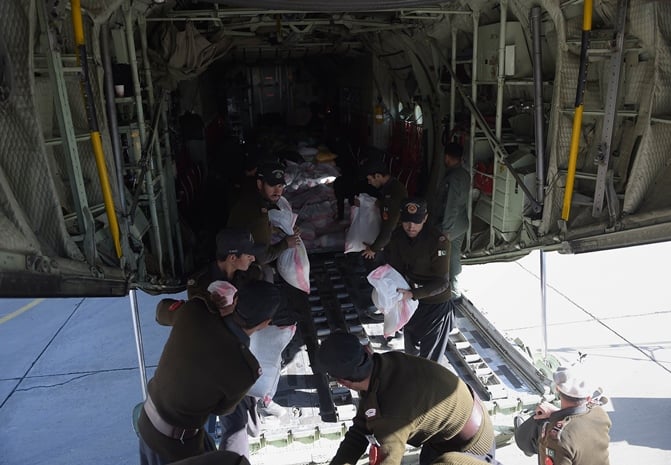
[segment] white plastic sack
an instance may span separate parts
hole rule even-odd
[[[353,206],[351,212],[351,225],[347,232],[345,240],[345,253],[356,252],[360,252],[366,249],[365,244],[372,244],[380,233],[381,219],[379,208],[375,205],[376,199],[368,194],[362,193],[357,196],[359,201],[359,206]]]
[[[396,289],[408,289],[410,288],[407,282],[399,272],[388,264],[378,267],[368,274],[367,279],[374,289],[371,296],[373,303],[384,315],[383,332],[384,336],[388,337],[392,336],[408,322],[416,310],[419,302],[416,300],[408,299],[402,300],[402,294]]]
[[[292,286],[309,294],[310,290],[310,282],[309,278],[310,266],[308,255],[304,244],[302,241],[294,248],[288,248],[279,255],[277,259],[277,270],[284,280]],[[290,210],[283,209],[279,210],[272,209],[268,212],[269,218],[272,225],[277,227],[283,232],[288,235],[294,235],[293,228],[297,215]]]
[[[284,196],[281,196],[278,200],[277,205],[279,209],[283,211],[287,211],[291,212],[292,210],[291,204],[289,202]]]
[[[296,330],[296,325],[281,327],[271,325],[263,329],[254,333],[250,337],[250,350],[258,361],[263,372],[249,391],[247,395],[263,399],[267,402],[271,400],[276,391],[280,377],[281,367],[281,353],[291,340]]]

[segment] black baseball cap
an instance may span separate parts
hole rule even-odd
[[[260,165],[258,172],[258,178],[262,180],[271,186],[274,186],[282,184],[286,184],[284,167],[278,163],[268,163]]]
[[[283,297],[279,287],[266,281],[259,280],[248,282],[238,290],[238,300],[235,311],[244,323],[246,327],[251,328],[273,317],[283,302]]]
[[[423,222],[427,214],[427,204],[425,200],[417,198],[407,198],[402,204],[400,218],[401,222],[410,222],[418,224]]]
[[[378,158],[373,158],[375,159],[370,159],[364,163],[362,167],[362,171],[365,176],[378,174],[386,175],[390,173],[389,169],[387,165],[383,160]]]
[[[263,244],[255,244],[254,240],[249,230],[229,228],[231,229],[224,229],[219,231],[216,237],[216,258],[220,260],[225,260],[229,254],[247,254],[256,256],[263,254],[266,248]]]
[[[331,334],[323,341],[318,350],[318,360],[323,370],[333,377],[339,379],[347,379],[355,381],[359,381],[365,379],[371,372],[373,361],[371,356],[362,345],[357,337],[353,334],[342,332],[337,332]]]

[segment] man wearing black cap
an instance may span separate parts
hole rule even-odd
[[[400,213],[402,227],[395,230],[384,252],[387,263],[403,275],[410,285],[410,289],[399,289],[405,299],[414,299],[420,301],[417,310],[403,329],[405,352],[438,361],[444,355],[453,321],[453,306],[450,301],[449,268],[449,243],[444,235],[437,228],[425,224],[428,218],[426,202],[422,199],[412,198],[404,200]]]
[[[262,245],[256,244],[249,231],[235,228],[222,229],[216,236],[216,261],[207,269],[189,279],[187,286],[187,294],[189,298],[206,293],[209,285],[214,281],[227,281],[239,288],[249,281],[263,279],[263,274],[260,268],[255,262],[255,256],[264,254],[266,248]],[[248,418],[257,419],[256,397],[246,396],[236,407],[233,412],[219,418],[222,439],[219,448],[229,450],[247,456],[249,455],[249,444],[247,430]],[[166,325],[174,313],[166,310],[169,306],[165,305],[157,311],[157,321]],[[259,334],[255,334],[252,338],[263,338],[265,332],[270,330],[262,330]],[[262,376],[273,376],[272,370],[266,370]],[[210,294],[210,298],[215,298],[216,294]]]
[[[283,166],[278,163],[265,163],[259,166],[257,174],[257,192],[249,192],[234,206],[228,219],[228,227],[242,227],[249,228],[256,243],[265,245],[265,251],[257,259],[263,267],[263,278],[271,282],[275,281],[275,273],[272,264],[282,252],[289,248],[294,248],[300,243],[300,234],[296,233],[281,240],[275,244],[271,244],[273,230],[269,218],[268,211],[272,209],[279,209],[278,202],[282,196],[285,186],[285,174]],[[272,322],[278,326],[291,326],[298,320],[300,309],[307,310],[302,313],[309,313],[309,304],[307,300],[307,294],[285,283],[283,289],[286,296],[287,303]],[[280,415],[285,412],[282,408],[273,403],[261,406],[267,413]],[[277,347],[278,358],[286,347]]]
[[[206,268],[195,274],[187,281],[187,294],[189,298],[203,293],[211,282],[221,280],[230,282],[238,288],[248,281],[261,279],[262,275],[260,268],[254,265],[257,256],[265,253],[265,245],[257,244],[249,231],[245,229],[233,228],[219,230],[216,239],[216,245],[215,260]]]
[[[374,465],[397,465],[401,463],[407,444],[421,448],[420,465],[438,464],[461,465],[491,463],[496,464],[493,427],[487,411],[473,392],[461,379],[444,367],[431,361],[394,351],[373,355],[362,346],[356,336],[339,331],[325,339],[317,351],[319,367],[347,388],[359,391],[360,397],[356,416],[330,465],[355,465],[370,444],[371,456],[378,455]]]
[[[279,208],[277,204],[284,191],[285,185],[285,175],[283,166],[278,163],[266,163],[259,167],[256,192],[246,192],[242,198],[238,201],[232,209],[229,216],[227,226],[235,228],[248,228],[256,243],[263,244],[266,248],[264,254],[257,258],[261,264],[267,264],[275,260],[285,249],[296,247],[301,237],[297,234],[288,236],[275,244],[271,244],[272,229],[268,214],[269,210]]]
[[[147,385],[147,396],[138,420],[139,429],[141,465],[161,465],[215,450],[214,443],[202,428],[210,414],[223,414],[232,411],[261,374],[258,362],[249,349],[249,336],[267,326],[280,305],[281,298],[278,287],[264,281],[252,281],[239,289],[236,307],[232,314],[222,317],[208,293],[194,297],[174,309],[177,313],[154,375]]]
[[[462,166],[463,148],[458,143],[448,143],[445,149],[444,163],[446,168],[446,172],[437,195],[438,202],[434,222],[446,236],[450,242],[450,281],[452,297],[457,298],[461,295],[458,286],[458,276],[461,272],[461,248],[469,225],[468,214],[468,197],[471,186],[471,180],[469,172]]]
[[[399,222],[400,208],[402,200],[408,196],[406,187],[396,178],[391,176],[389,169],[386,163],[379,159],[375,159],[364,164],[364,168],[368,183],[370,185],[379,191],[378,199],[382,221],[379,234],[372,244],[368,244],[362,255],[366,260],[374,260],[377,254],[388,244],[393,231],[397,227]]]

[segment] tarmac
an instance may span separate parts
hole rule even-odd
[[[571,362],[581,358],[610,401],[605,407],[612,420],[610,449],[611,465],[639,464],[658,465],[671,463],[671,283],[666,265],[671,257],[671,242],[581,255],[546,254],[547,339],[543,338],[539,251],[515,262],[465,266],[459,281],[465,294],[501,332],[512,339],[519,338],[528,347]],[[129,297],[124,298],[0,299],[0,465],[65,464],[139,464],[136,436],[131,424],[131,409],[143,399],[130,308]],[[148,377],[156,365],[169,330],[154,323],[155,304],[161,297],[137,292]],[[527,457],[513,444],[497,449],[497,458],[504,464],[536,465],[537,457]]]

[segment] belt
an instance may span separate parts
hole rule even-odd
[[[480,400],[476,393],[471,390],[471,394],[473,395],[473,407],[469,418],[460,431],[460,432],[446,442],[450,450],[454,450],[460,448],[471,440],[476,434],[482,425],[483,415],[483,408]]]
[[[147,416],[154,428],[164,435],[173,439],[178,439],[183,443],[183,439],[190,439],[197,435],[201,428],[194,428],[188,429],[176,427],[165,421],[158,412],[154,403],[148,393],[144,405],[144,410]]]

